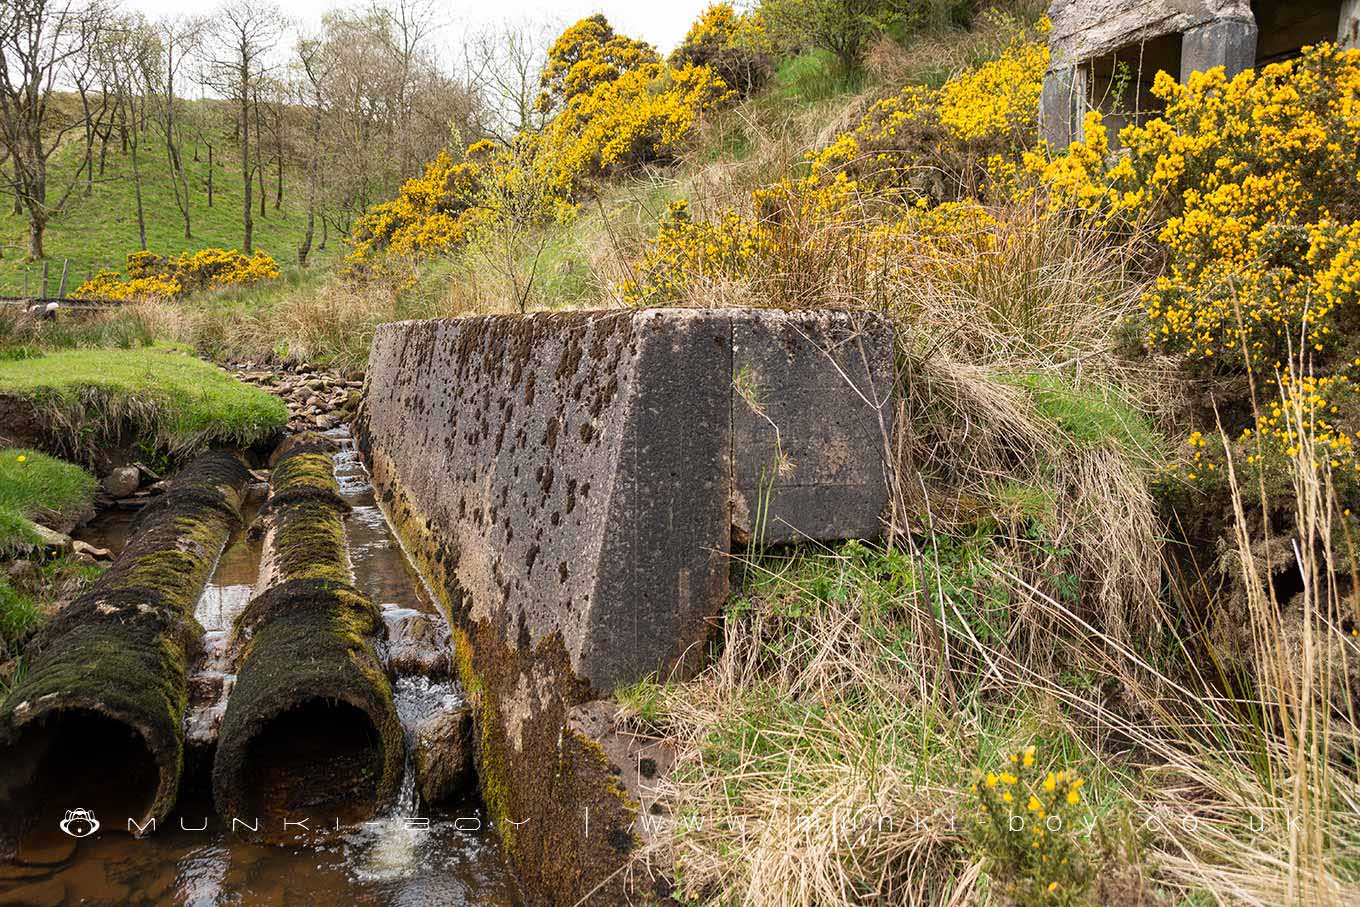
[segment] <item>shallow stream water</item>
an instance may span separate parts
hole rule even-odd
[[[0,904],[207,907],[348,907],[444,907],[519,907],[522,898],[475,800],[432,810],[417,801],[408,748],[407,767],[398,798],[384,817],[359,825],[318,832],[308,841],[288,846],[254,844],[232,833],[212,811],[204,766],[191,767],[180,805],[155,834],[137,840],[117,828],[103,828],[93,836],[76,841],[53,829],[50,838],[29,842],[29,851],[47,865],[0,865]],[[439,616],[374,501],[373,490],[344,430],[329,433],[343,447],[334,460],[342,493],[353,508],[347,520],[348,543],[356,585],[384,609],[409,608]],[[253,594],[260,561],[260,542],[242,531],[231,538],[195,610],[205,630],[205,656],[193,669],[190,721],[224,705],[214,693],[229,689],[234,678],[226,673],[225,648],[232,622]],[[396,705],[409,741],[415,725],[434,711],[458,704],[460,693],[455,684],[414,675],[395,680]],[[108,520],[108,534],[86,533],[89,541],[119,550],[126,538],[125,520]],[[264,491],[261,486],[252,498],[251,517]]]

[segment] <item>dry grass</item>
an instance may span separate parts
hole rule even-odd
[[[1231,691],[1202,667],[1227,655],[1203,651],[1202,640],[1172,633],[1159,648],[1108,633],[1032,578],[1033,569],[1003,544],[967,549],[932,535],[867,555],[863,546],[749,563],[746,593],[726,616],[723,653],[704,675],[686,684],[640,686],[621,695],[639,721],[677,746],[678,763],[662,788],[670,823],[645,857],[674,871],[685,893],[705,903],[747,907],[997,903],[986,860],[967,834],[968,768],[996,765],[997,754],[1036,742],[1042,758],[1090,777],[1092,832],[1083,832],[1085,853],[1099,869],[1096,885],[1072,903],[1338,906],[1360,902],[1360,740],[1353,694],[1360,647],[1341,627],[1355,607],[1350,553],[1334,549],[1341,508],[1321,467],[1301,457],[1295,469],[1294,538],[1306,580],[1301,593],[1283,602],[1255,565],[1250,489],[1231,481],[1243,582],[1253,591],[1249,619],[1256,672]],[[998,633],[988,614],[1003,614],[1009,630]],[[1057,659],[1035,656],[1039,640]]]

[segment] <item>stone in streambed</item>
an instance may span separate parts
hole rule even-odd
[[[423,721],[416,729],[415,736],[414,764],[417,788],[423,801],[428,804],[443,802],[471,792],[473,785],[471,750],[471,716],[468,706],[460,706],[452,709],[441,710]]]
[[[387,634],[386,653],[389,672],[400,675],[446,676],[450,670],[451,638],[443,622],[415,609],[385,606],[382,612]]]
[[[129,497],[137,491],[141,483],[141,472],[136,466],[123,466],[112,469],[101,481],[102,487],[112,498],[119,499]]]

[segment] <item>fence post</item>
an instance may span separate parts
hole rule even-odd
[[[49,261],[44,258],[42,272],[42,282],[40,298],[47,298],[49,270]]]
[[[69,259],[63,259],[63,267],[57,294],[57,298],[65,299],[67,278],[70,264]]]

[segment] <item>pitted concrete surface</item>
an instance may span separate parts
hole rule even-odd
[[[359,434],[380,494],[406,542],[440,565],[455,621],[503,623],[504,644],[532,649],[559,633],[574,673],[598,690],[695,663],[711,618],[727,595],[732,526],[772,544],[802,537],[825,540],[876,535],[887,498],[884,457],[891,428],[891,328],[881,319],[845,313],[670,309],[633,312],[552,313],[399,323],[382,326],[374,340]]]

